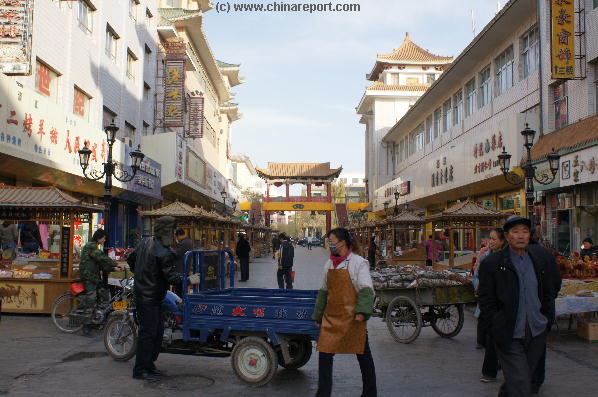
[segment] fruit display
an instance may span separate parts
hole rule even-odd
[[[598,280],[588,281],[576,280],[572,280],[565,279],[563,282],[562,287],[559,293],[559,297],[570,296],[589,296],[588,292],[598,293]]]
[[[570,259],[562,256],[556,256],[556,261],[560,271],[562,278],[591,278],[598,277],[598,259],[595,254],[591,257],[587,256],[583,258],[575,251]]]
[[[471,281],[462,275],[446,270],[437,271],[424,269],[418,266],[390,266],[377,269],[371,272],[372,281],[375,289],[413,288],[437,287],[446,286],[455,286],[471,284]]]

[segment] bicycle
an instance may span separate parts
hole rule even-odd
[[[80,297],[85,291],[74,294],[70,291],[58,297],[53,303],[51,310],[51,317],[54,324],[60,331],[67,333],[75,333],[83,328],[87,315],[81,312],[79,308]],[[121,288],[112,296],[108,302],[98,302],[94,308],[91,317],[91,325],[99,329],[103,328],[111,312],[115,310],[122,310],[132,305],[133,301],[133,278],[127,278],[125,270],[125,277],[119,281]]]

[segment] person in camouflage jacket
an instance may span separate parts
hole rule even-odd
[[[90,324],[94,307],[99,302],[106,302],[110,299],[108,290],[104,287],[100,272],[111,272],[117,270],[122,270],[121,266],[107,256],[104,252],[99,249],[99,244],[104,244],[106,240],[106,233],[103,229],[99,229],[92,235],[92,241],[88,242],[81,250],[81,257],[79,267],[81,280],[85,286],[85,291],[80,297],[80,303],[78,308],[83,311],[85,326]]]

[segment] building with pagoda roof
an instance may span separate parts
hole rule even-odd
[[[418,99],[436,80],[447,66],[453,61],[453,57],[436,55],[419,46],[412,41],[407,32],[405,38],[401,46],[386,54],[378,54],[371,72],[366,75],[366,79],[370,81],[356,109],[361,116],[360,123],[366,126],[365,137],[366,173],[368,200],[373,200],[371,193],[392,179],[392,159],[394,155],[394,149],[382,143],[383,138],[391,127],[399,120]],[[413,141],[412,145],[423,145],[423,142]]]

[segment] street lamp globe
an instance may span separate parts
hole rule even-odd
[[[558,172],[560,159],[560,155],[556,152],[554,148],[553,147],[553,151],[547,156],[549,164],[550,169],[553,175],[554,175]]]
[[[107,137],[107,142],[109,145],[113,145],[116,139],[116,134],[120,128],[115,125],[114,120],[114,119],[113,119],[110,125],[104,127],[105,132]]]
[[[89,164],[89,160],[92,153],[92,152],[88,147],[87,141],[83,148],[78,151],[80,162],[81,167],[85,170],[88,166]]]
[[[503,146],[503,150],[502,153],[498,155],[498,157],[500,168],[503,173],[503,174],[507,174],[509,172],[511,155],[510,154],[506,152],[505,148]]]
[[[525,129],[521,131],[521,135],[523,136],[524,140],[524,145],[527,147],[531,147],[533,144],[534,139],[536,132],[535,130],[530,129],[528,124],[527,123]]]
[[[130,154],[132,161],[132,168],[136,170],[137,169],[139,169],[142,162],[145,156],[140,150],[140,145],[138,145],[137,149],[136,149],[130,153]]]

